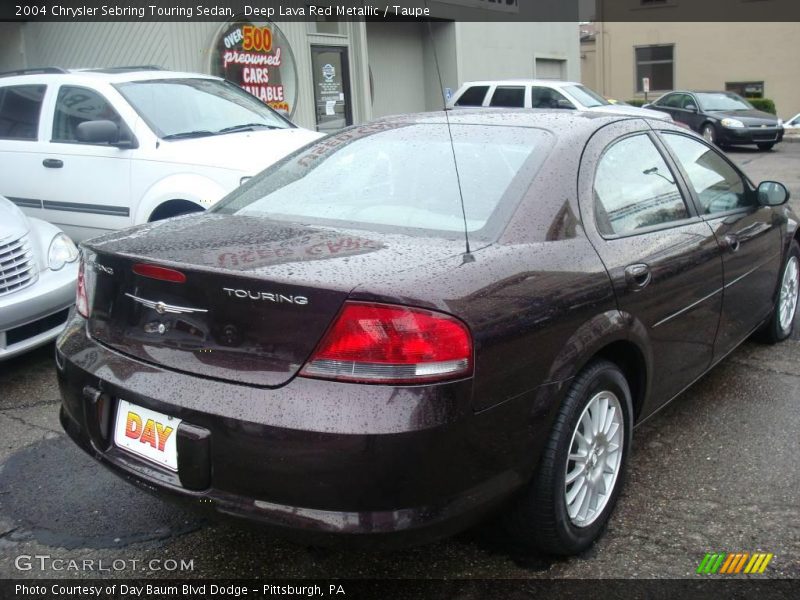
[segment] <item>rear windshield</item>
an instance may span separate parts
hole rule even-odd
[[[304,149],[273,166],[221,201],[212,211],[228,214],[256,214],[286,221],[365,228],[415,230],[427,232],[463,232],[465,217],[468,231],[483,230],[499,207],[518,204],[547,150],[550,134],[539,129],[499,126],[452,125],[452,144],[445,124],[393,123],[362,126],[343,131]],[[459,191],[459,177],[464,200],[463,214]],[[454,163],[454,155],[458,165],[458,177]]]

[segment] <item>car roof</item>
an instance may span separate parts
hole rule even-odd
[[[663,95],[675,93],[704,94],[736,94],[736,92],[729,91],[723,90],[674,90]]]
[[[461,87],[475,85],[538,85],[550,87],[562,87],[578,85],[583,85],[578,82],[559,80],[522,78],[520,79],[486,80],[467,81]]]
[[[549,130],[585,132],[594,131],[608,124],[624,120],[639,119],[658,123],[660,127],[670,124],[662,120],[645,116],[626,114],[614,114],[591,111],[548,109],[464,108],[454,110],[392,115],[376,119],[364,126],[370,126],[376,123],[406,123],[431,124],[474,125],[539,128]]]
[[[65,69],[53,68],[29,69],[0,73],[0,85],[5,84],[25,83],[54,81],[61,82],[103,82],[112,84],[119,83],[165,79],[194,78],[221,80],[221,78],[206,74],[165,70],[158,67],[147,66],[137,67],[125,67],[118,67],[83,69]]]

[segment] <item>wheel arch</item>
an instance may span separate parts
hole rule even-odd
[[[550,374],[550,381],[562,381],[573,378],[579,373],[593,360],[600,358],[608,360],[618,366],[624,373],[631,389],[633,422],[637,422],[645,410],[652,382],[651,371],[652,360],[646,326],[628,313],[613,310],[600,314],[583,324],[570,338],[556,359]]]
[[[173,201],[185,201],[190,202],[203,209],[211,207],[230,190],[224,187],[212,178],[191,173],[178,173],[164,177],[151,185],[143,195],[136,210],[134,224],[139,224],[149,222],[154,212],[163,204]]]
[[[184,199],[178,198],[166,200],[154,208],[148,217],[146,221],[151,222],[160,220],[181,214],[192,212],[201,212],[205,210],[199,203]]]
[[[641,350],[632,340],[620,340],[610,343],[599,350],[593,358],[602,358],[617,365],[624,374],[630,388],[632,405],[632,418],[634,423],[638,420],[644,405],[649,381],[647,363]]]

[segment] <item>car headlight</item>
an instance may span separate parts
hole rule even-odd
[[[782,119],[778,118],[777,122],[777,126],[780,127],[782,127],[784,125],[784,121]]]
[[[730,128],[744,128],[745,126],[742,122],[736,119],[729,118],[725,118],[721,120],[721,124],[725,127]]]
[[[73,262],[78,258],[79,254],[75,245],[69,237],[63,233],[59,233],[54,236],[49,248],[48,255],[48,263],[51,270],[57,271],[64,267],[65,264]]]

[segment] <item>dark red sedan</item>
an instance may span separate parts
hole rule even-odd
[[[634,426],[664,406],[755,332],[773,343],[791,334],[798,295],[798,229],[784,185],[769,181],[755,187],[718,149],[691,132],[664,121],[569,112],[467,110],[394,117],[345,130],[304,148],[257,176],[208,211],[109,234],[84,243],[76,311],[56,346],[63,426],[76,443],[117,473],[144,488],[283,529],[298,538],[416,543],[462,530],[493,511],[503,514],[509,533],[535,549],[554,554],[577,553],[592,544],[609,518],[622,484]]]

